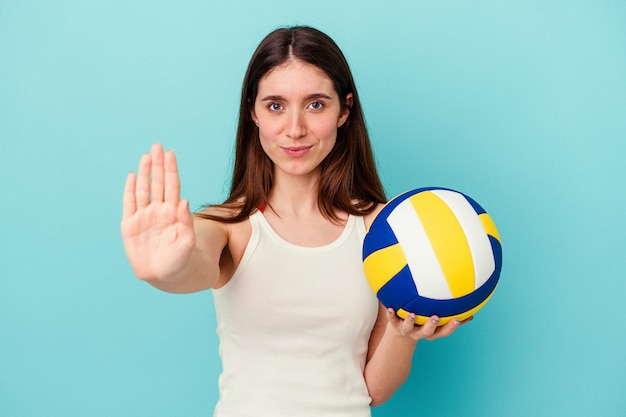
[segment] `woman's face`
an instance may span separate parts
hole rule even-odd
[[[259,81],[257,97],[252,109],[252,117],[259,129],[260,143],[265,152],[274,163],[275,176],[286,175],[319,175],[318,166],[330,152],[335,144],[337,136],[337,130],[348,119],[351,94],[347,98],[348,107],[343,108],[330,78],[321,69],[297,60],[290,60],[284,65],[274,68]]]

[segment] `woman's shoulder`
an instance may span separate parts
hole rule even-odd
[[[197,233],[197,237],[201,239],[210,239],[216,235],[221,236],[225,239],[225,246],[220,259],[220,286],[224,285],[230,278],[236,269],[242,258],[251,236],[252,232],[252,227],[248,217],[236,220],[241,212],[241,208],[230,204],[223,204],[208,206],[195,213],[195,222],[199,224],[199,229],[209,233]],[[208,230],[213,229],[213,234]]]
[[[250,227],[249,216],[241,216],[241,204],[224,203],[226,204],[209,205],[194,213],[194,223],[197,227],[198,231],[203,230],[207,231],[212,230],[218,233],[224,233],[230,246],[230,242],[241,240],[241,236],[245,240],[250,236]]]
[[[381,211],[385,204],[383,203],[376,203],[374,209],[368,213],[363,216],[366,228],[369,229],[369,228],[371,224],[374,220],[379,212]]]

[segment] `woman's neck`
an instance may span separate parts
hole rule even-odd
[[[291,192],[287,192],[281,189],[273,189],[268,199],[267,206],[279,216],[287,215],[289,216],[306,218],[311,216],[320,212],[318,207],[317,192],[314,193],[303,190],[295,190]]]
[[[348,217],[346,212],[341,216],[339,222],[334,222],[325,217],[320,210],[318,203],[318,181],[277,181],[271,191],[263,214],[276,233],[287,241],[297,245],[315,247],[325,245],[337,239],[342,232]]]
[[[275,211],[277,215],[287,215],[299,217],[306,217],[319,214],[318,198],[319,186],[318,177],[312,176],[284,176],[276,175],[274,185],[268,197],[268,206]]]

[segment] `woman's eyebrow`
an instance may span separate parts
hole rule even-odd
[[[321,99],[332,100],[332,97],[324,93],[315,93],[313,94],[308,95],[304,98],[307,100],[316,99]]]
[[[269,95],[260,99],[260,101],[281,101],[285,99],[281,96],[277,95]]]
[[[324,93],[313,93],[306,96],[305,95],[305,100],[320,99],[332,100],[332,97]],[[279,95],[267,95],[260,99],[260,101],[284,101],[286,100],[283,96]]]

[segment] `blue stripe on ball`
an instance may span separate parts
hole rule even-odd
[[[462,194],[468,202],[473,207],[477,214],[478,215],[485,213],[486,213],[482,206],[481,206],[474,200],[470,197],[464,194]]]
[[[459,298],[444,300],[436,300],[419,296],[415,298],[404,306],[402,308],[407,311],[422,316],[429,317],[433,315],[437,315],[441,317],[445,317],[459,315],[472,309],[487,299],[495,289],[499,280],[500,270],[496,269],[485,283],[479,288],[470,294]]]
[[[374,224],[370,230],[370,232],[375,229],[375,232],[366,234],[363,244],[363,248],[362,259],[364,260],[372,253],[384,248],[397,244],[399,242],[387,222]],[[374,234],[376,238],[373,238]]]
[[[401,307],[416,297],[418,297],[417,289],[415,287],[411,273],[407,265],[384,285],[378,291],[377,296],[381,302],[386,307],[390,307],[397,311]]]
[[[494,257],[495,265],[495,269],[498,273],[499,274],[502,268],[502,264],[503,260],[502,249],[501,243],[494,237],[489,235],[488,237],[489,239],[491,244]]]

